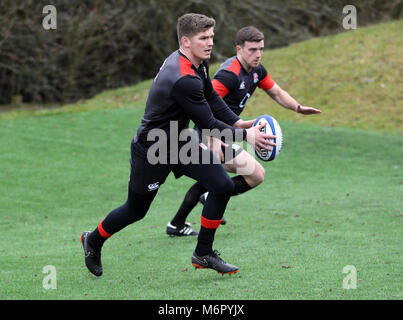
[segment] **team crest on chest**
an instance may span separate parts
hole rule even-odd
[[[257,83],[259,80],[258,75],[255,71],[255,73],[253,73],[253,79],[254,83]]]

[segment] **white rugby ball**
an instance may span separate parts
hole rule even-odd
[[[267,139],[277,144],[276,146],[272,146],[273,150],[271,151],[261,148],[260,153],[256,150],[255,151],[258,158],[264,161],[271,161],[275,159],[278,155],[282,147],[283,140],[281,127],[280,126],[276,119],[269,115],[262,115],[256,119],[253,126],[258,126],[264,123],[266,124],[261,130],[262,133],[275,135],[277,137],[274,139]]]

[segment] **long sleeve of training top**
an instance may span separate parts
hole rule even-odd
[[[243,141],[246,137],[246,130],[235,128],[214,117],[211,107],[215,108],[216,112],[227,121],[231,122],[231,121],[235,122],[240,119],[226,107],[225,103],[220,104],[214,94],[214,93],[209,96],[211,105],[210,105],[204,94],[202,79],[192,76],[185,76],[176,82],[171,93],[172,97],[200,130],[209,129],[211,134],[205,133],[214,137],[216,129],[220,131],[227,130],[232,133],[232,141]]]

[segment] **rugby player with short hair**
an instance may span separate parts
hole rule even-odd
[[[322,113],[319,109],[301,105],[274,81],[261,63],[264,46],[264,34],[252,25],[239,30],[236,36],[236,56],[227,59],[219,68],[213,78],[212,83],[215,90],[224,100],[234,113],[239,116],[257,87],[261,88],[273,99],[283,107],[301,114],[308,115]],[[260,163],[246,151],[233,145],[231,146],[237,149],[230,158],[224,158],[225,153],[220,140],[211,137],[209,141],[209,147],[216,155],[222,159],[224,168],[229,173],[240,173],[232,178],[234,185],[234,189],[231,195],[239,195],[259,185],[264,181],[265,171]],[[186,236],[197,235],[196,231],[190,228],[190,224],[185,220],[200,199],[202,203],[206,200],[207,190],[201,183],[196,182],[188,191],[175,217],[167,224],[166,231],[170,236]],[[246,174],[242,174],[244,168],[248,169]],[[223,217],[222,225],[227,220]]]
[[[274,136],[260,133],[260,127],[251,127],[252,123],[241,120],[225,103],[213,89],[209,75],[208,64],[213,45],[215,19],[194,13],[181,16],[178,20],[177,29],[180,50],[175,51],[166,59],[151,86],[146,104],[145,112],[136,134],[131,143],[131,168],[127,202],[109,213],[92,232],[86,231],[81,234],[81,241],[84,249],[85,263],[90,272],[97,276],[102,275],[101,250],[104,243],[109,237],[145,216],[160,187],[165,181],[169,173],[173,172],[176,178],[185,175],[201,183],[210,193],[201,215],[201,225],[197,244],[191,259],[193,266],[200,268],[211,268],[221,273],[233,273],[238,271],[237,267],[223,261],[213,249],[213,243],[216,230],[220,224],[228,201],[234,188],[233,182],[210,150],[201,144],[198,136],[189,135],[187,141],[183,141],[171,133],[173,126],[180,132],[187,131],[191,119],[201,129],[209,129],[212,136],[215,129],[229,132],[231,141],[241,141],[245,140],[256,148],[271,149],[270,145],[276,145],[265,140],[274,138]],[[156,143],[151,137],[155,132],[166,133],[161,137],[169,148],[165,149],[167,162],[152,163],[149,158],[149,152]],[[181,161],[180,151],[186,144],[196,148],[198,160],[188,163]]]

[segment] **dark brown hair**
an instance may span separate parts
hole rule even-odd
[[[264,40],[264,34],[254,26],[248,26],[241,29],[237,32],[236,39],[236,45],[244,46],[245,41],[252,42],[259,42],[263,40]]]
[[[179,44],[183,36],[191,37],[197,34],[197,33],[205,31],[215,26],[215,22],[214,18],[205,16],[205,15],[193,13],[187,13],[178,18],[177,25],[177,33]]]

